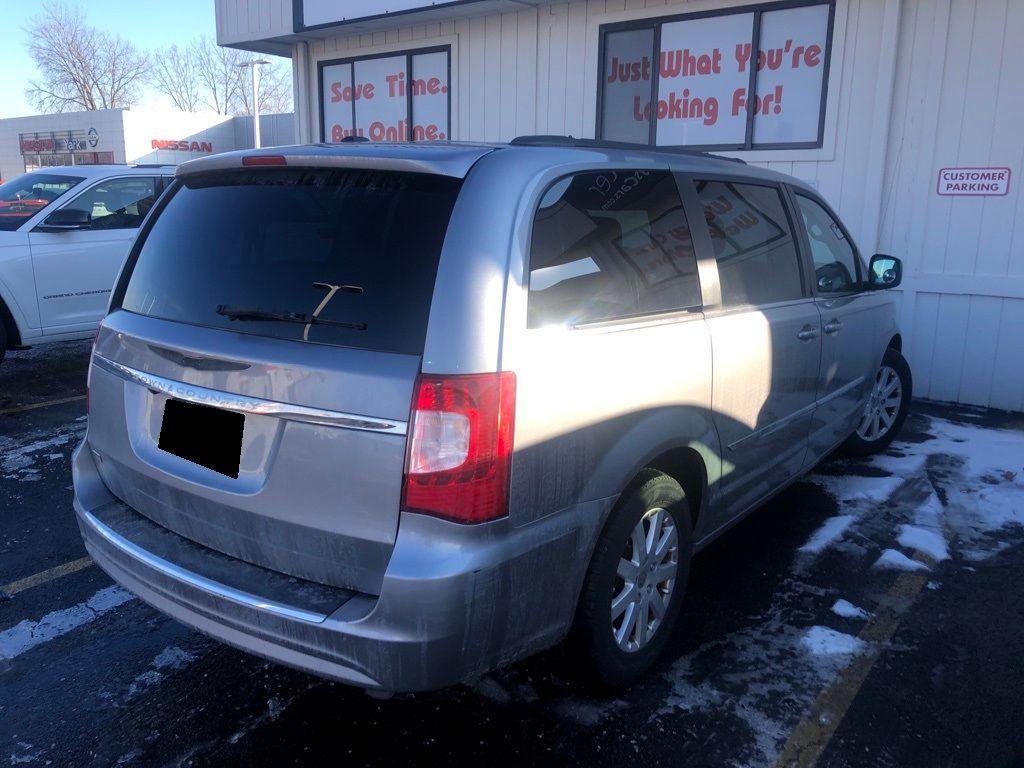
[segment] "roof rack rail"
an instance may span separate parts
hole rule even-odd
[[[583,148],[606,149],[643,150],[709,158],[747,164],[743,159],[719,155],[704,151],[675,147],[661,147],[635,143],[584,138],[578,138],[566,135],[524,135],[513,138],[508,144],[516,146],[562,146]]]
[[[175,167],[175,164],[171,163],[136,163],[129,166],[135,168],[140,168],[145,169],[154,168]]]

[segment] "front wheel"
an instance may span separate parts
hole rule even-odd
[[[644,674],[656,660],[669,640],[678,616],[688,576],[692,547],[691,514],[683,489],[673,478],[659,472],[646,471],[619,501],[598,541],[583,587],[573,633],[585,671],[590,680],[604,687],[617,687],[630,684]]]
[[[886,449],[899,432],[907,415],[912,394],[912,379],[909,365],[899,351],[888,347],[878,370],[870,396],[861,415],[855,431],[847,440],[843,447],[844,451],[854,456],[865,456],[881,452]]]

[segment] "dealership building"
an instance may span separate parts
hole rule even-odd
[[[253,147],[252,118],[165,110],[109,109],[0,119],[0,178],[8,179],[25,171],[43,167],[114,163],[144,163],[177,164],[200,155]],[[291,114],[261,115],[261,143],[266,146],[294,143],[294,120]]]
[[[756,4],[734,0],[575,0],[468,0],[432,3],[413,0],[216,0],[218,41],[223,45],[292,57],[298,141],[336,141],[354,133],[374,140],[433,139],[504,141],[523,134],[563,134],[721,152],[801,178],[817,189],[840,213],[865,253],[888,252],[904,259],[905,279],[898,294],[905,353],[913,367],[916,393],[934,399],[1024,411],[1024,142],[1024,99],[1017,46],[1024,37],[1024,2],[998,0],[800,0]]]

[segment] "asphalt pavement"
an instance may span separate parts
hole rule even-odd
[[[84,384],[89,345],[74,343],[12,353],[0,366],[0,590],[0,765],[147,766],[270,765],[630,765],[1024,766],[1024,589],[1024,417],[917,402],[900,439],[885,456],[860,460],[832,457],[709,547],[696,559],[681,621],[664,661],[643,682],[615,696],[598,696],[566,672],[571,660],[558,648],[454,689],[384,700],[234,651],[162,616],[117,586],[86,557],[71,509],[70,453],[86,431]]]

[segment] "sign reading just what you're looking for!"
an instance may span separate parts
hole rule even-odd
[[[601,122],[602,138],[648,143],[652,134],[657,145],[745,148],[819,145],[821,140],[830,38],[831,5],[816,4],[785,9],[726,13],[660,20],[608,31],[604,41]],[[657,74],[657,99],[652,105],[652,78]],[[654,52],[656,31],[660,31],[660,49]]]

